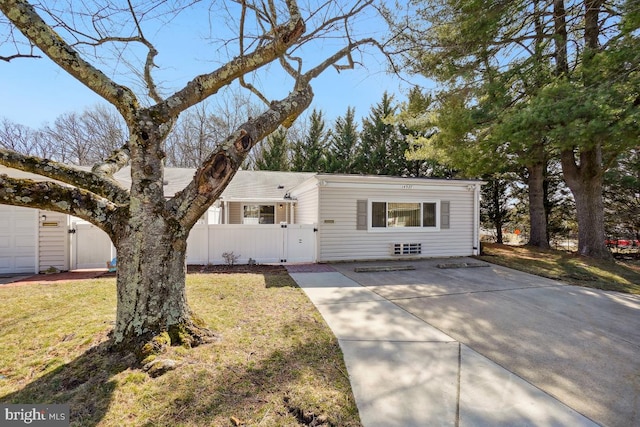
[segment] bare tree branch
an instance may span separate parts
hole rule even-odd
[[[31,5],[23,0],[1,0],[0,9],[3,13],[13,24],[19,30],[46,55],[59,66],[93,91],[115,106],[128,122],[132,118],[132,112],[138,107],[138,101],[131,90],[114,82],[98,69],[86,61],[50,27],[46,24]]]
[[[305,25],[300,16],[296,14],[287,23],[274,28],[274,37],[271,42],[258,48],[249,54],[237,57],[212,73],[200,75],[187,84],[185,88],[177,92],[156,107],[151,107],[152,111],[165,116],[166,120],[175,117],[182,111],[216,93],[220,89],[243,75],[253,71],[273,61],[285,53],[287,49],[295,43],[305,30]]]
[[[144,79],[147,85],[149,95],[155,102],[160,102],[164,99],[158,94],[157,87],[151,73],[152,68],[155,67],[154,60],[158,53],[157,49],[153,45],[144,35],[137,16],[130,0],[128,0],[128,4],[139,35],[139,41],[147,47],[148,51],[145,63],[144,72]]]
[[[94,174],[107,181],[115,181],[113,175],[128,164],[130,160],[130,152],[128,142],[119,149],[115,151],[107,158],[103,162],[95,164],[91,170]]]
[[[22,58],[33,58],[38,59],[43,57],[41,55],[29,54],[22,54],[18,53],[13,55],[7,56],[0,56],[0,60],[2,61],[9,62],[15,59]]]
[[[383,49],[379,42],[372,38],[366,38],[349,44],[328,58],[318,65],[304,73],[301,77],[299,83],[306,86],[312,79],[317,77],[330,66],[334,66],[342,58],[350,56],[352,51],[358,47],[366,44],[370,44],[379,47],[382,51]],[[341,70],[353,68],[353,62],[351,61],[349,65],[338,66]]]
[[[56,180],[71,185],[81,187],[116,204],[126,204],[129,200],[129,195],[126,189],[120,186],[115,179],[111,178],[104,174],[100,176],[91,172],[85,171],[60,163],[54,161],[32,156],[23,155],[12,150],[0,149],[0,164],[9,167],[29,172]]]
[[[118,213],[118,205],[91,192],[79,188],[66,186],[50,181],[35,181],[27,179],[12,178],[5,175],[0,175],[0,203],[48,210],[72,215],[91,222],[110,233],[109,225],[114,215]]]
[[[322,24],[310,32],[305,34],[301,39],[300,44],[303,44],[308,41],[318,38],[324,32],[329,30],[337,23],[341,21],[345,23],[345,31],[347,31],[347,24],[350,18],[355,16],[366,8],[372,5],[374,1],[372,0],[367,0],[363,1],[359,1],[347,12],[323,21]],[[328,1],[323,6],[330,4],[332,2]],[[323,9],[322,8],[318,8],[316,13]]]
[[[241,55],[244,55],[245,50],[244,43],[245,34],[244,33],[245,27],[245,23],[247,7],[246,2],[242,2],[242,8],[240,22],[239,46]],[[247,89],[252,93],[258,97],[261,101],[268,105],[269,101],[255,86],[251,84],[246,82],[243,74],[239,78],[239,82],[241,86]]]

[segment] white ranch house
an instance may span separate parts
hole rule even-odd
[[[262,171],[239,171],[220,198],[194,227],[189,237],[187,255],[187,264],[224,264],[223,252],[232,253],[239,257],[237,262],[279,263],[322,262],[468,256],[477,254],[479,249],[479,202],[481,181]],[[37,273],[53,267],[60,270],[103,268],[116,254],[108,236],[94,225],[68,215],[34,209],[0,205],[0,274]],[[165,172],[165,194],[169,197],[184,187],[193,177],[195,169],[167,168]],[[35,179],[45,178],[0,166],[0,173]],[[116,178],[128,186],[129,168],[117,173]]]

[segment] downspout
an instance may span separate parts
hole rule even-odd
[[[479,214],[479,202],[480,188],[480,184],[476,184],[474,187],[473,197],[474,197],[473,205],[474,209],[473,232],[473,256],[480,255],[479,229],[479,221],[480,223]]]
[[[295,202],[291,201],[289,203],[289,214],[290,212],[289,223],[291,224],[295,224],[295,218],[294,203]]]
[[[41,226],[40,221],[41,210],[35,210],[36,214],[35,215],[35,223],[36,227],[35,240],[35,270],[34,274],[39,274],[40,270],[40,230]]]

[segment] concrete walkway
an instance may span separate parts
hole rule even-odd
[[[519,327],[518,317],[528,315],[519,311],[520,299],[532,298],[523,289],[543,292],[552,309],[539,311],[537,315],[561,330],[567,327],[558,324],[568,317],[558,301],[573,305],[585,300],[564,301],[579,289],[496,266],[485,268],[438,269],[436,260],[411,262],[419,267],[414,271],[367,273],[354,273],[357,264],[341,264],[333,266],[341,272],[290,273],[318,309],[336,336],[342,349],[362,422],[365,427],[458,426],[560,426],[639,425],[638,365],[633,356],[625,368],[633,378],[615,378],[614,381],[635,382],[636,395],[627,399],[626,408],[629,412],[613,416],[606,411],[592,412],[573,402],[591,394],[611,391],[598,389],[597,380],[589,390],[575,390],[570,378],[554,378],[560,384],[550,388],[529,371],[544,376],[554,371],[553,361],[546,365],[545,358],[536,353],[525,363],[527,370],[519,369],[519,352],[490,336],[500,337],[503,332],[495,325]],[[640,299],[633,297],[622,301],[635,316],[628,328],[639,327]],[[503,323],[484,321],[485,314],[478,314],[478,304],[493,316],[501,319]],[[570,341],[566,349],[556,348],[548,352],[553,354],[576,350]],[[628,348],[640,350],[638,341],[629,336]],[[515,338],[516,346],[540,345],[535,342],[524,344]],[[477,315],[474,322],[464,315],[465,311]],[[568,359],[579,360],[581,353],[574,353]],[[558,296],[558,286],[569,292]],[[594,367],[597,379],[603,367]],[[507,354],[505,358],[492,356],[501,352]],[[611,375],[627,375],[617,369]],[[491,299],[494,293],[499,293],[500,300]],[[530,327],[535,332],[539,326],[532,323]],[[560,320],[549,313],[558,312]],[[626,399],[614,394],[613,399]]]

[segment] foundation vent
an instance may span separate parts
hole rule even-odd
[[[392,255],[417,255],[422,253],[421,248],[421,243],[396,243],[392,245]]]

